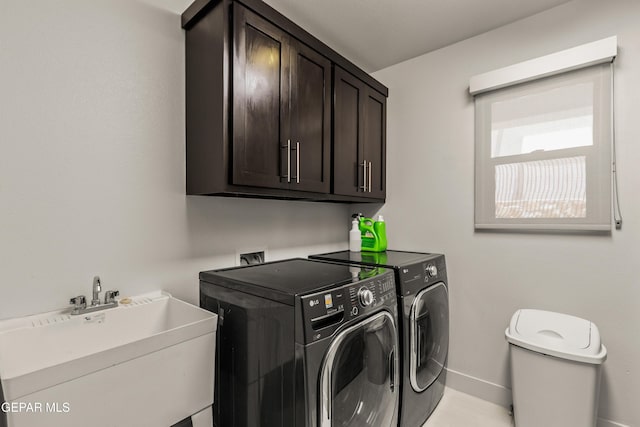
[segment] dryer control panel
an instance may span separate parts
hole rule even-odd
[[[396,292],[393,272],[383,268],[363,269],[364,275],[369,276],[361,280],[362,272],[354,278],[354,282],[325,291],[312,294],[301,297],[302,310],[304,319],[305,337],[306,342],[310,343],[330,336],[340,327],[372,312],[377,310],[382,306],[388,306],[395,309],[396,303]]]
[[[430,260],[405,266],[399,268],[400,283],[399,290],[403,296],[414,294],[424,288],[440,281],[446,281],[446,268],[444,256],[440,255],[434,257]]]

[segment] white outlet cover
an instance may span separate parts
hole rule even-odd
[[[266,247],[251,247],[253,248],[240,249],[236,249],[235,264],[237,266],[241,266],[240,258],[241,254],[253,253],[258,252],[263,252],[264,254],[264,261],[265,263],[269,261],[269,257],[268,252]]]

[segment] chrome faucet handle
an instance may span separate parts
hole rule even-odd
[[[100,305],[99,294],[101,291],[101,284],[100,277],[98,276],[94,276],[92,289],[93,295],[91,303],[92,306]]]
[[[119,291],[117,290],[109,290],[105,292],[104,304],[110,304],[114,302],[116,297],[120,296],[119,295]]]
[[[83,294],[74,298],[71,298],[69,303],[74,305],[74,311],[78,311],[86,308],[86,298]]]

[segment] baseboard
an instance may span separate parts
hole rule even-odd
[[[512,403],[511,389],[506,387],[465,374],[451,369],[447,369],[447,373],[446,386],[466,394],[474,396],[484,400],[504,407],[509,408]],[[597,427],[630,427],[630,426],[602,418],[598,418]]]
[[[619,423],[609,420],[601,418],[598,418],[597,427],[631,427],[628,425]]]
[[[459,391],[507,408],[512,404],[511,390],[503,386],[480,379],[451,369],[447,369],[447,373],[446,386]]]

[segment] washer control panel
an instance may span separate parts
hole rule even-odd
[[[311,342],[332,335],[334,331],[344,323],[376,310],[383,305],[396,306],[396,294],[394,276],[391,271],[381,268],[373,272],[369,269],[366,273],[369,277],[340,287],[302,297],[301,301],[305,327],[306,341]]]

